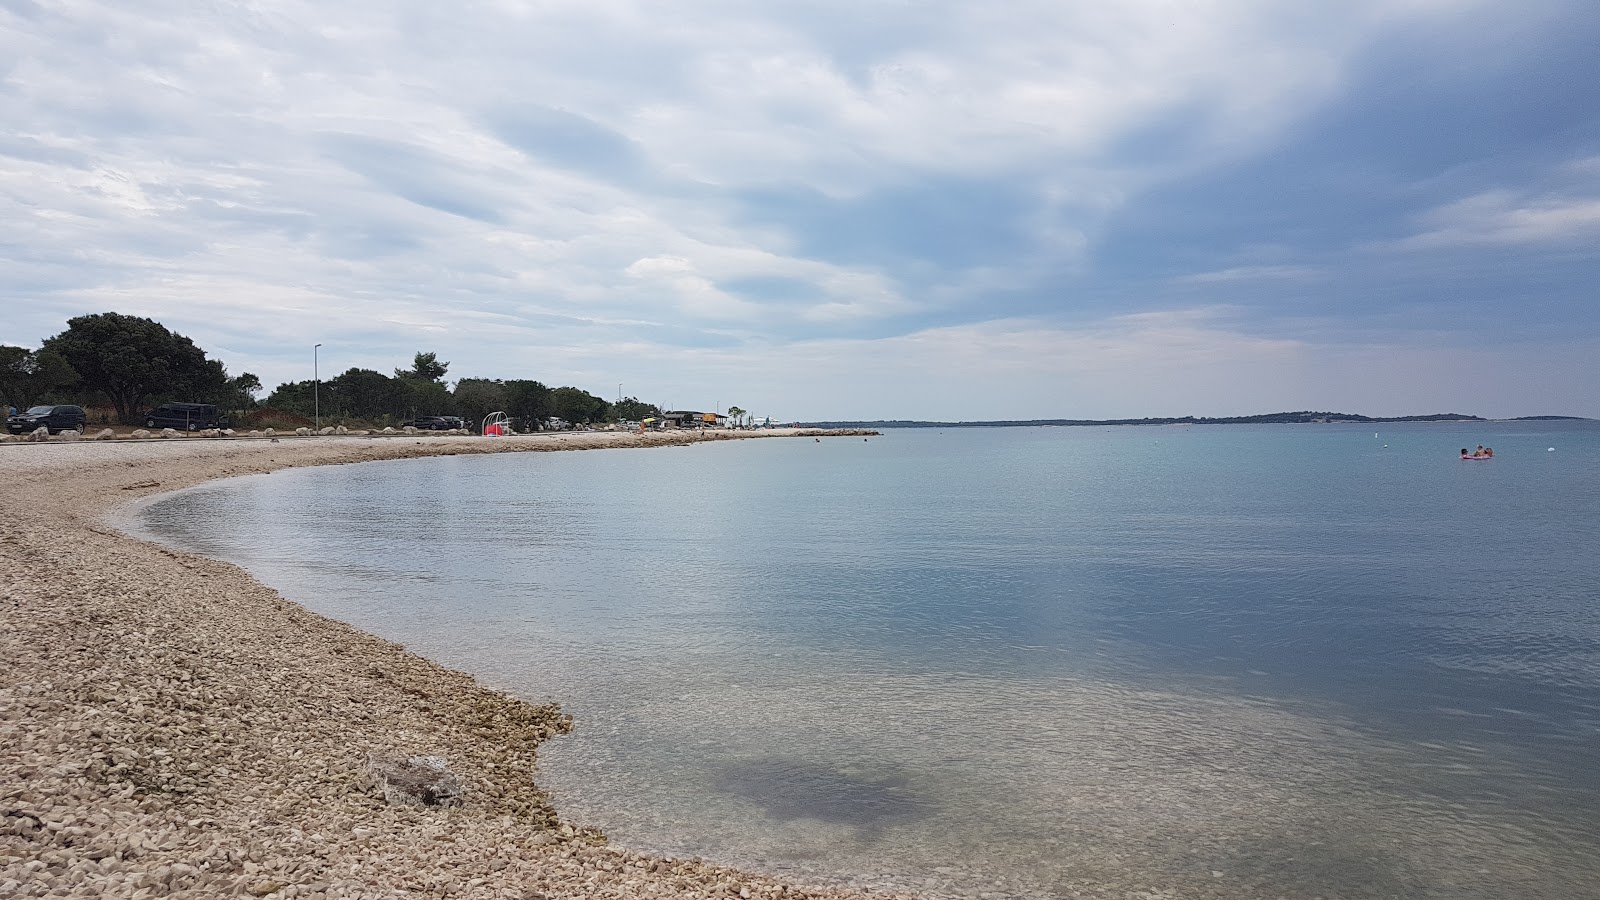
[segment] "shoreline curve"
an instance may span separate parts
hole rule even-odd
[[[109,518],[136,502],[217,479],[289,468],[457,454],[680,446],[716,440],[876,433],[862,430],[783,429],[757,432],[548,434],[508,437],[285,437],[281,441],[205,439],[13,444],[0,451],[20,503],[0,523],[0,646],[8,666],[0,678],[0,893],[8,896],[507,897],[883,897],[866,889],[813,887],[694,860],[660,858],[610,848],[597,830],[563,822],[532,776],[539,743],[573,725],[558,706],[528,703],[287,599],[236,566],[154,544],[114,527]],[[373,753],[442,754],[469,785],[465,805],[451,809],[390,806],[366,780],[364,762]]]

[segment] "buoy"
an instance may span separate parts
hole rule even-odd
[[[1552,447],[1548,447],[1550,448],[1547,448],[1547,452],[1554,452],[1556,448]]]

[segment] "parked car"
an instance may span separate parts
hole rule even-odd
[[[144,427],[149,428],[172,428],[177,430],[196,431],[203,429],[229,427],[229,419],[217,406],[206,404],[172,402],[163,404],[148,413],[144,420]]]
[[[81,407],[74,405],[41,405],[32,407],[16,415],[8,416],[6,423],[8,432],[15,434],[30,433],[42,426],[47,428],[52,435],[65,430],[83,431],[86,421],[86,414]]]
[[[432,416],[424,416],[402,423],[402,427],[409,426],[422,430],[450,430],[459,426],[452,423],[452,417]]]

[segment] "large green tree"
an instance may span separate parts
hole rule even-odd
[[[315,382],[309,379],[304,381],[284,383],[276,387],[264,402],[264,406],[308,417],[313,415]]]
[[[211,399],[225,392],[227,374],[220,362],[208,360],[204,352],[188,338],[175,333],[151,319],[112,313],[106,313],[70,318],[65,331],[45,341],[42,349],[59,354],[80,376],[84,388],[104,395],[113,404],[122,423],[134,422],[153,397],[178,400]]]
[[[439,361],[436,353],[419,351],[415,354],[412,369],[408,370],[395,369],[395,377],[437,382],[442,380],[449,367],[450,363]]]
[[[575,387],[564,386],[556,388],[552,393],[551,400],[553,414],[570,423],[585,424],[604,421],[611,405],[601,398]]]
[[[627,421],[641,421],[646,418],[659,416],[661,410],[655,405],[646,403],[630,396],[622,399],[612,405],[611,414],[617,419]]]
[[[388,417],[403,416],[408,410],[410,394],[403,380],[391,378],[378,371],[353,367],[322,385],[320,402],[323,415],[330,418],[375,421]]]
[[[541,429],[545,420],[552,416],[552,390],[537,380],[514,379],[503,382],[506,396],[504,410],[514,419],[519,430],[530,431]]]
[[[456,382],[452,397],[455,414],[464,418],[474,429],[478,428],[489,413],[507,410],[507,394],[504,383],[498,380],[474,378],[462,378]]]

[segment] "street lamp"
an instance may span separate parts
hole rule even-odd
[[[318,364],[318,349],[322,345],[318,343],[313,346],[314,368],[314,419],[315,427],[320,431],[320,378]]]

